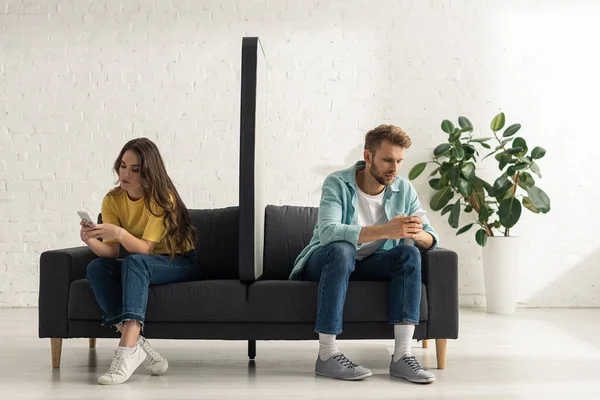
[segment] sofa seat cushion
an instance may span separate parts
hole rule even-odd
[[[257,322],[315,322],[316,318],[318,282],[306,281],[278,280],[266,280],[252,283],[248,289],[249,311],[251,320]],[[343,320],[347,322],[388,322],[388,304],[390,281],[350,281],[345,304]],[[420,308],[420,321],[427,321],[428,313],[426,288],[423,284]]]
[[[150,286],[145,322],[190,322],[194,321],[219,322],[247,322],[247,287],[238,280],[206,280]],[[101,320],[102,312],[96,301],[88,280],[82,279],[71,282],[68,309],[68,317],[72,320]]]

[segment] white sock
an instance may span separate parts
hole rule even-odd
[[[138,344],[138,345],[142,346],[144,344],[145,340],[146,339],[142,336],[140,336],[137,342]]]
[[[132,355],[135,352],[136,348],[136,347],[131,348],[129,347],[118,346],[117,351],[118,352],[123,354],[126,356]]]
[[[335,354],[340,352],[337,346],[336,341],[336,335],[324,334],[319,333],[319,356],[321,360],[325,361]]]
[[[415,328],[415,325],[394,324],[395,348],[393,358],[393,362],[396,362],[402,358],[412,356],[410,341],[412,340]]]

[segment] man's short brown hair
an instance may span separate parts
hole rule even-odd
[[[365,141],[365,150],[369,150],[374,155],[384,140],[388,141],[394,145],[400,146],[404,149],[408,149],[412,144],[410,137],[398,126],[382,124],[371,130],[366,134]]]

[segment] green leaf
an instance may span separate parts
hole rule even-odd
[[[442,211],[441,214],[442,216],[451,211],[454,206],[453,204],[448,204],[450,205],[445,206]]]
[[[461,169],[462,174],[466,179],[470,181],[475,175],[475,164],[470,162],[471,163],[464,164],[462,168]]]
[[[481,180],[482,187],[487,191],[489,196],[495,197],[495,189],[490,184],[483,180]]]
[[[523,172],[519,175],[518,182],[519,186],[524,189],[526,190],[527,188],[535,185],[535,181],[531,175],[527,172]]]
[[[460,171],[458,167],[459,166],[454,166],[450,172],[450,177],[451,183],[453,187],[457,187],[458,185],[458,180],[460,176]]]
[[[462,178],[459,178],[458,183],[458,189],[461,195],[465,197],[469,197],[470,196],[473,189],[472,183]]]
[[[518,221],[520,217],[522,208],[519,200],[513,197],[501,201],[498,213],[500,218],[500,222],[504,227],[509,228],[513,227]]]
[[[430,201],[430,206],[433,211],[439,211],[454,197],[454,193],[450,187],[446,186],[435,194]]]
[[[437,168],[433,171],[432,172],[429,176],[430,177],[436,175],[440,170],[439,166],[438,168]]]
[[[480,143],[482,147],[486,148],[487,149],[491,149],[491,146],[489,144],[485,143]]]
[[[525,139],[521,137],[518,137],[513,141],[512,146],[514,148],[522,148],[522,155],[526,154],[528,150],[528,148]]]
[[[464,210],[467,214],[468,213],[472,212],[473,208],[469,205],[467,205]]]
[[[446,162],[443,162],[440,168],[440,170],[442,174],[451,170],[453,165],[451,163],[444,161]]]
[[[429,183],[430,187],[436,190],[441,190],[442,187],[440,185],[440,178],[436,179],[429,180]]]
[[[453,124],[451,121],[447,120],[443,120],[441,127],[444,132],[449,134],[453,133],[455,129]]]
[[[524,197],[523,200],[523,206],[533,212],[537,214],[540,212],[532,203],[529,197]]]
[[[440,183],[439,183],[442,188],[448,186],[450,182],[450,173],[448,172],[446,172],[442,174],[440,179]]]
[[[487,141],[493,139],[493,137],[484,137],[486,138],[482,138],[472,139],[471,142],[477,142],[482,143]]]
[[[514,124],[506,128],[506,129],[503,134],[503,137],[509,137],[513,135],[519,131],[521,127],[521,125],[519,124]]]
[[[482,161],[489,157],[490,156],[495,154],[500,150],[501,146],[497,148],[492,152],[485,156],[482,160]]]
[[[493,185],[494,193],[494,197],[497,197],[502,195],[513,186],[513,181],[506,177],[504,176],[500,176],[494,183],[494,187]]]
[[[545,214],[550,211],[550,200],[546,193],[542,190],[535,186],[527,188],[527,191],[532,204],[536,209]]]
[[[464,158],[465,154],[465,152],[463,148],[461,147],[456,147],[452,149],[452,156],[458,160],[462,160]]]
[[[533,172],[540,178],[542,178],[542,176],[538,166],[535,162],[532,162],[530,166],[532,172]]]
[[[414,166],[410,171],[408,176],[409,180],[413,180],[417,178],[425,169],[427,165],[427,162],[422,162],[424,163],[419,163]]]
[[[507,190],[504,195],[497,197],[497,201],[500,202],[506,199],[514,197],[513,194],[512,190]]]
[[[448,143],[444,143],[439,145],[434,149],[434,156],[437,157],[438,157],[444,154],[450,150],[452,146]]]
[[[532,151],[531,155],[533,159],[538,159],[542,158],[546,154],[546,150],[544,148],[537,146]]]
[[[476,149],[471,145],[469,144],[464,146],[465,154],[466,152],[467,158],[468,158],[474,155],[475,154],[479,155],[479,154]]]
[[[459,118],[459,124],[462,129],[469,128],[471,128],[472,130],[473,127],[469,119],[465,117],[461,116]]]
[[[501,154],[501,156],[499,162],[499,169],[502,171],[510,161],[510,156],[509,156],[505,154]]]
[[[505,116],[503,112],[501,112],[493,118],[490,127],[494,132],[501,130],[504,126],[505,122]]]
[[[482,247],[483,247],[486,245],[487,239],[488,237],[487,232],[485,229],[481,229],[476,232],[476,240],[478,244]]]
[[[460,206],[460,199],[454,203],[448,219],[448,222],[452,228],[458,228],[459,219],[461,207]]]
[[[494,210],[491,209],[486,206],[482,206],[484,207],[481,207],[479,212],[478,221],[484,223],[482,222],[487,222],[488,218],[494,214]]]
[[[459,140],[461,135],[461,132],[457,130],[457,131],[450,135],[449,140],[451,142],[455,142]]]
[[[528,168],[529,167],[529,163],[524,163],[520,162],[516,164],[515,163],[514,167],[517,171],[521,171]]]
[[[466,232],[471,229],[471,227],[475,224],[473,223],[466,225],[461,228],[456,234],[457,236],[461,234]]]
[[[506,150],[506,153],[511,155],[520,154],[518,153],[523,153],[524,149],[525,148],[518,147],[514,147]]]

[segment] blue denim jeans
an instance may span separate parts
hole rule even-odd
[[[361,260],[356,260],[356,251],[354,246],[347,242],[334,242],[317,249],[310,257],[305,266],[303,280],[319,281],[316,328],[315,332],[336,335],[342,333],[342,316],[349,279],[379,281],[391,280],[389,295],[389,324],[409,323],[414,325],[419,324],[421,292],[421,253],[415,246],[401,244],[385,252],[373,254]]]
[[[172,260],[167,255],[139,254],[131,255],[122,260],[103,258],[97,258],[87,265],[86,276],[89,281],[97,302],[103,311],[103,325],[107,326],[120,324],[128,320],[135,320],[140,322],[143,327],[146,311],[149,285],[154,285],[197,280],[201,277],[196,251],[192,250],[176,257]]]

